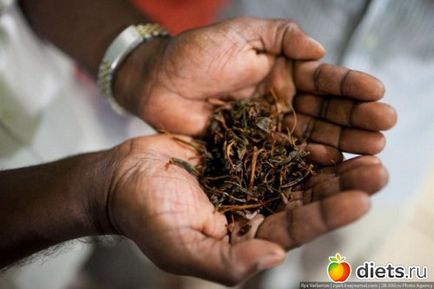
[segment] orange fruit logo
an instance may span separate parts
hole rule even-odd
[[[328,275],[331,280],[336,283],[341,283],[346,282],[349,277],[351,273],[351,267],[349,263],[345,261],[345,257],[342,256],[338,253],[337,252],[335,256],[328,257],[330,262],[327,269]]]

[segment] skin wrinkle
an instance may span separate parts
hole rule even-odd
[[[219,30],[218,29],[218,33],[224,38],[230,41],[231,45],[221,53],[213,57],[208,63],[207,68],[207,72],[212,72],[212,68],[215,63],[219,63],[220,58],[221,59],[225,59],[226,54],[227,55],[232,55],[234,50],[235,47],[236,49],[237,43],[234,41],[224,33]],[[230,59],[230,57],[227,57],[223,64],[218,66],[222,67],[221,68],[217,70],[222,70]],[[213,42],[213,41],[208,34],[203,37],[207,37],[209,42]]]
[[[169,47],[172,51],[174,48],[170,47],[170,45],[166,45],[162,55],[161,62],[168,61],[170,65],[159,65],[156,72],[158,79],[163,79],[169,81],[169,86],[165,84],[165,81],[158,81],[158,84],[174,95],[185,97],[187,96],[182,95],[176,85],[171,76],[175,76],[177,78],[186,80],[186,78],[179,73],[180,69],[177,69],[175,65],[175,59],[169,56]],[[175,48],[179,50],[179,47],[175,46]],[[169,68],[173,68],[170,72]],[[161,71],[161,76],[159,71]],[[176,53],[171,54],[177,54]]]
[[[338,128],[337,143],[337,147],[340,149],[342,149],[342,137],[343,131],[347,128],[345,128],[341,126],[337,126]]]
[[[189,210],[194,211],[195,206],[197,209],[197,204],[192,204],[188,205],[188,202],[185,202],[185,200],[175,201],[171,199],[171,203],[167,210],[165,211],[151,212],[153,213],[148,214],[150,217],[162,215],[167,214],[171,212],[176,213],[180,213],[178,214],[184,213]],[[159,200],[161,200],[161,204],[166,202],[163,202],[169,198],[175,198],[177,199],[177,195],[181,195],[184,193],[182,192],[174,192],[175,196],[171,195],[170,197],[165,196],[158,198],[160,197],[153,197],[152,201],[155,202]],[[174,205],[182,205],[182,206],[184,210],[177,210],[179,211],[174,210]],[[158,193],[153,191],[148,191],[150,192],[146,192],[148,197],[148,195],[150,195],[154,196],[158,195]]]
[[[316,120],[314,118],[310,118],[302,134],[302,138],[309,139],[311,139],[312,133],[315,127]]]
[[[259,42],[261,47],[261,49],[255,49],[257,54],[259,54],[264,53],[265,49],[264,50],[265,44],[264,39],[261,37],[257,38],[259,39],[255,39],[250,43],[254,43]]]
[[[230,62],[231,58],[240,53],[244,48],[244,46],[239,46],[233,43],[233,44],[229,46],[229,47],[216,57],[211,60],[209,64],[207,69],[208,71],[212,71],[211,67],[216,64],[213,63],[220,63],[222,64],[216,66],[218,67],[217,70],[219,72],[224,71],[224,69],[227,65]],[[221,61],[221,59],[225,59],[225,61]]]
[[[316,185],[320,184],[328,179],[332,176],[334,176],[333,174],[328,172],[326,173],[322,172],[324,171],[319,171],[319,172],[317,175],[313,176],[308,180],[307,185],[310,189],[313,189]]]
[[[326,178],[328,179],[323,182],[319,183],[314,186],[312,190],[313,190],[314,201],[316,201],[320,200],[326,196],[328,196],[332,193],[329,192],[333,192],[337,191],[337,192],[341,191],[340,189],[336,190],[331,190],[329,189],[333,187],[332,185],[336,183],[335,181],[341,178],[338,177],[340,176],[336,176],[332,178]],[[326,192],[328,193],[324,193],[324,186],[328,190],[330,190]],[[339,181],[337,182],[338,184],[339,182]],[[339,184],[337,185],[340,186]]]
[[[120,234],[121,234],[121,232],[119,228],[115,222],[113,218],[113,214],[111,210],[113,199],[112,201],[113,196],[113,192],[117,189],[118,184],[115,180],[114,176],[116,171],[116,169],[110,171],[112,171],[112,176],[110,179],[109,187],[107,193],[104,206],[105,206],[105,210],[108,222],[114,230],[115,233]],[[127,153],[131,153],[132,149],[133,149],[132,144],[132,142],[128,142],[128,144]],[[116,166],[115,162],[113,165]]]
[[[172,65],[169,65],[163,66],[163,70],[162,74],[163,74],[160,78],[167,80],[169,85],[165,85],[165,81],[160,81],[159,84],[160,85],[170,93],[178,98],[186,98],[186,96],[182,94],[174,81],[169,75],[171,75],[175,74],[177,78],[186,80],[187,78],[182,76],[179,72],[179,70],[176,71],[178,72],[170,72],[168,71],[169,67],[174,67],[173,63]],[[175,61],[173,60],[169,58],[169,63]],[[188,96],[187,99],[189,99]]]
[[[345,85],[347,81],[349,76],[353,70],[349,69],[347,71],[340,82],[339,88],[339,92],[341,96],[344,96],[345,95],[344,90],[344,88],[347,86]]]
[[[326,96],[321,100],[320,111],[319,116],[324,119],[327,119],[327,116],[330,102],[331,98],[327,96]]]
[[[296,28],[296,24],[292,22],[288,22],[290,23],[286,23],[283,29],[278,26],[277,30],[276,28],[276,33],[277,35],[281,29],[282,30],[283,30],[281,38],[278,38],[278,35],[274,36],[276,37],[275,39],[281,39],[281,45],[280,50],[278,53],[278,54],[282,54],[283,50],[284,52],[285,44],[285,40],[288,33],[293,32]]]
[[[306,205],[312,202],[313,202],[314,198],[314,194],[312,188],[310,188],[306,190],[303,196],[303,205]]]
[[[293,85],[295,89],[297,87],[295,73],[296,66],[296,62],[294,61],[290,61],[290,65],[291,70],[290,72],[292,85]],[[296,95],[297,91],[294,91],[288,100],[289,100],[289,103],[292,103]],[[295,112],[294,102],[293,105],[294,110]]]
[[[193,188],[190,189],[194,190],[192,189],[196,190],[197,188],[198,187],[193,187],[192,184],[184,178],[168,177],[169,176],[159,175],[152,175],[153,178],[161,178],[168,179],[166,178],[175,179],[179,181],[185,182],[190,186]],[[182,169],[175,166],[174,169],[179,170],[179,173],[184,174],[186,178],[191,178],[191,175],[186,173],[185,170]],[[170,211],[170,210],[166,212],[162,212],[161,215],[172,213],[176,213],[174,211]],[[160,214],[151,214],[150,217],[152,217]],[[178,204],[184,204],[183,202],[179,202]],[[162,200],[166,199],[163,196]],[[204,193],[200,191],[200,192],[198,191],[198,193]],[[193,207],[195,206],[190,206]],[[197,181],[196,182],[197,184]],[[184,206],[185,208],[185,205]]]
[[[231,32],[232,33],[238,37],[243,40],[244,43],[248,43],[252,40],[255,40],[255,38],[251,39],[246,37],[246,30],[242,30],[241,27],[236,26],[234,30],[233,28]],[[265,50],[265,44],[261,36],[257,37],[260,39],[260,43],[264,43],[263,50]],[[252,33],[256,36],[258,34],[256,33]],[[225,36],[228,34],[224,33],[224,37]],[[249,28],[247,28],[247,31],[249,31]],[[233,41],[232,43],[234,43]],[[250,35],[249,36],[250,38]]]
[[[287,214],[287,219],[286,217],[287,222],[286,231],[288,232],[287,236],[289,245],[288,243],[285,247],[286,250],[289,250],[298,247],[302,246],[302,242],[300,242],[297,236],[298,235],[294,233],[295,231],[295,221],[294,214],[295,210],[288,210],[286,214]]]
[[[320,94],[321,94],[320,88],[319,85],[319,80],[321,76],[321,72],[323,67],[327,64],[324,63],[320,63],[315,69],[313,75],[313,80],[315,93]]]
[[[167,79],[172,82],[172,88],[167,87],[167,85],[163,87],[165,87],[168,91],[170,91],[174,93],[174,95],[180,96],[183,98],[192,100],[197,101],[201,101],[196,98],[197,97],[192,97],[188,95],[187,96],[182,94],[180,91],[180,89],[176,88],[176,87],[169,76],[169,75],[174,74],[178,76],[176,77],[182,78],[180,74],[175,72],[174,73],[167,71],[165,73]],[[223,35],[228,39],[232,39],[233,38],[227,38],[227,35]],[[243,42],[246,42],[246,38],[242,37],[245,41]],[[197,65],[199,66],[203,64],[199,63]],[[173,62],[171,66],[172,67],[174,67]],[[241,34],[237,36],[241,36],[243,34]],[[204,35],[206,36],[204,37],[210,37],[208,36]],[[232,40],[232,42],[236,42],[233,40]],[[197,92],[200,94],[201,94],[201,92]],[[229,57],[228,60],[226,61],[229,61]],[[241,49],[243,47],[239,48]],[[239,51],[241,51],[240,50],[236,50]]]
[[[117,191],[120,183],[124,178],[128,179],[131,178],[131,175],[136,169],[141,167],[138,161],[136,161],[127,169],[126,169],[124,173],[120,175],[117,182],[115,182],[115,178],[112,178],[109,191],[108,192],[106,207],[107,207],[106,211],[108,212],[108,220],[109,222],[118,234],[125,235],[122,231],[119,226],[116,222],[114,218],[112,210],[111,210],[113,202],[113,197],[114,193],[113,192]],[[126,154],[124,155],[129,155],[133,153],[136,149],[136,144],[135,140],[131,140],[126,143],[127,145]]]
[[[244,41],[241,41],[248,44],[253,43],[259,43],[261,44],[259,48],[256,47],[258,46],[252,45],[251,48],[260,53],[262,53],[266,52],[266,46],[265,42],[263,38],[264,33],[266,34],[268,33],[263,32],[258,35],[257,31],[253,31],[251,34],[250,27],[248,27],[245,29],[241,29],[241,25],[237,25],[231,32]],[[245,35],[249,35],[248,37]]]
[[[328,219],[329,219],[326,213],[325,212],[325,207],[324,209],[325,203],[323,202],[319,202],[319,206],[320,218],[320,222],[322,226],[323,229],[321,233],[328,231],[332,229],[332,226],[328,223]],[[319,235],[318,233],[317,235]]]
[[[344,188],[343,184],[343,181],[342,174],[341,176],[337,176],[338,190],[340,191],[348,189],[351,189],[346,187],[346,185]],[[357,169],[356,167],[355,169]]]
[[[105,200],[105,205],[104,205],[106,217],[109,225],[115,234],[120,234],[120,232],[113,222],[111,210],[111,203],[112,193],[115,185],[114,182],[115,178],[114,177],[114,169],[108,171],[112,172],[111,173],[110,180]],[[111,166],[115,167],[115,161]]]
[[[125,235],[125,233],[120,230],[120,226],[117,223],[113,215],[113,212],[111,208],[113,207],[113,196],[115,191],[117,191],[119,186],[120,186],[120,182],[125,178],[129,179],[128,175],[131,175],[134,171],[134,166],[138,166],[138,163],[135,163],[134,165],[127,169],[124,173],[120,175],[117,182],[114,183],[113,189],[109,193],[109,201],[106,205],[108,208],[109,216],[108,214],[109,221],[115,230],[118,234]]]
[[[353,124],[353,119],[355,110],[358,104],[354,101],[350,102],[352,103],[349,113],[347,121],[349,127],[355,126]]]

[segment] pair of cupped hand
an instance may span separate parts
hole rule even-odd
[[[139,47],[120,68],[115,84],[115,93],[119,103],[152,125],[190,141],[190,137],[204,132],[213,108],[209,99],[221,98],[225,100],[258,97],[273,89],[278,97],[292,103],[297,115],[295,134],[308,140],[307,149],[310,153],[309,160],[321,167],[320,172],[307,181],[310,199],[306,204],[280,212],[265,218],[259,226],[254,226],[250,238],[228,241],[226,217],[216,211],[194,177],[178,166],[168,165],[170,158],[174,157],[194,163],[199,160],[194,150],[174,140],[173,136],[167,134],[132,139],[111,150],[116,161],[106,204],[110,222],[116,231],[133,240],[144,253],[160,268],[173,273],[191,275],[230,285],[240,282],[257,272],[277,265],[283,261],[287,251],[329,231],[353,222],[368,211],[370,204],[370,196],[386,184],[388,177],[386,170],[374,155],[380,152],[386,143],[382,131],[390,128],[396,123],[396,114],[390,106],[379,102],[385,91],[381,82],[370,75],[342,67],[318,62],[325,52],[321,45],[309,37],[293,21],[250,18],[239,18],[188,32],[172,38],[157,38]],[[364,155],[343,162],[342,152]],[[290,117],[285,120],[285,125],[292,127],[294,119]]]

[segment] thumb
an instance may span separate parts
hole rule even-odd
[[[192,260],[189,260],[190,273],[199,277],[224,284],[228,286],[233,286],[248,278],[250,276],[258,272],[279,265],[285,258],[286,254],[282,247],[271,242],[257,239],[253,239],[232,245],[223,240],[219,240],[212,238],[207,238],[196,244],[194,249],[200,254],[194,254]]]
[[[240,31],[246,31],[248,39],[255,49],[261,52],[277,55],[283,55],[291,59],[300,60],[318,59],[324,56],[325,50],[322,45],[312,38],[305,34],[302,30],[294,21],[285,19],[265,19],[259,18],[245,17],[234,20],[234,21],[238,21]]]

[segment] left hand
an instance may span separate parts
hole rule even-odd
[[[369,195],[382,188],[387,180],[387,175],[384,168],[375,157],[368,156],[342,163],[335,169],[327,169],[317,176],[311,179],[311,190],[312,203],[293,209],[289,209],[266,218],[257,235],[258,239],[251,239],[230,243],[227,237],[227,222],[224,215],[216,211],[201,188],[196,178],[184,169],[169,162],[172,156],[193,163],[198,159],[194,150],[166,135],[158,135],[130,140],[112,150],[114,169],[108,198],[103,197],[98,199],[107,200],[105,212],[109,212],[111,223],[118,232],[133,240],[143,252],[160,268],[173,273],[191,275],[226,284],[233,285],[260,271],[277,265],[285,259],[285,251],[302,244],[322,234],[350,223],[361,217],[369,207]]]
[[[329,231],[347,224],[349,219],[354,220],[365,213],[369,207],[369,199],[357,193],[362,192],[371,195],[382,189],[388,183],[388,174],[378,158],[371,156],[361,156],[343,162],[336,166],[323,167],[306,182],[306,189],[302,192],[295,192],[284,209],[265,218],[259,214],[251,222],[251,231],[244,235],[239,234],[240,227],[236,225],[236,229],[231,235],[234,244],[255,238],[271,241],[278,244],[287,250],[300,246]],[[355,201],[357,194],[359,198],[358,202]]]

